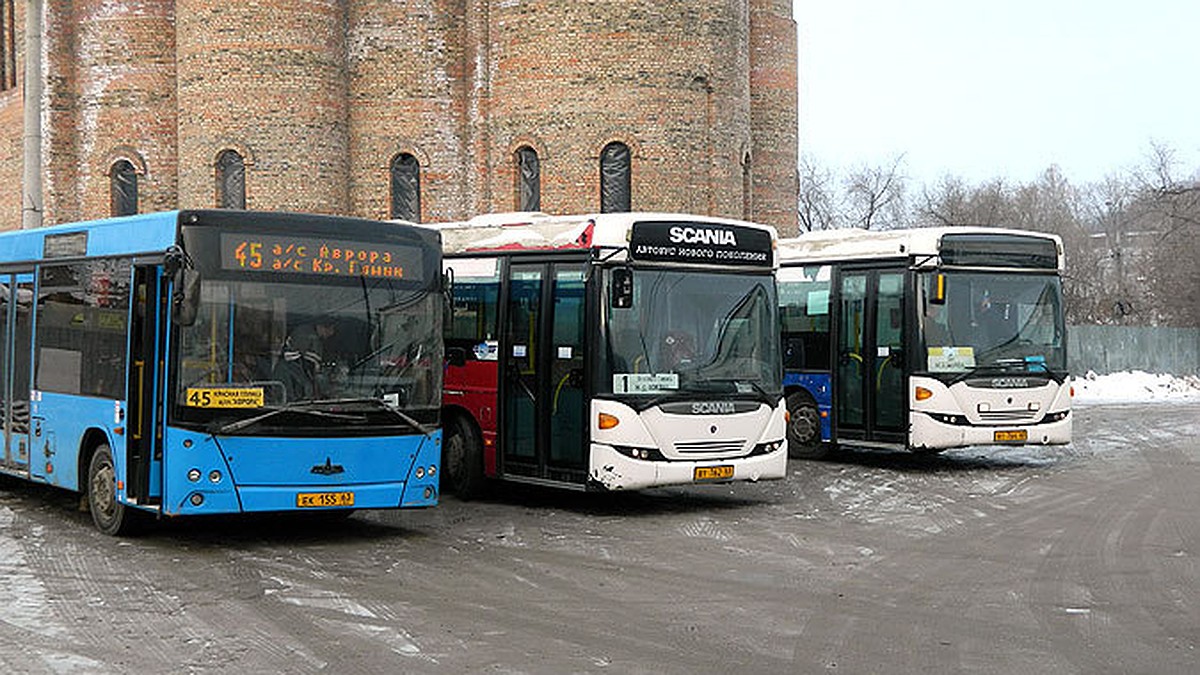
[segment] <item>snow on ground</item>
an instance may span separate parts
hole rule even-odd
[[[1153,374],[1140,371],[1131,371],[1100,375],[1090,371],[1086,375],[1073,379],[1075,397],[1074,402],[1079,404],[1102,403],[1139,403],[1163,401],[1200,401],[1200,376],[1194,375],[1176,376],[1164,374]]]

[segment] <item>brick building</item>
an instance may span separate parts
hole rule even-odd
[[[536,209],[556,213],[634,209],[690,212],[753,219],[796,231],[797,111],[796,29],[789,0],[268,0],[253,3],[206,0],[39,0],[44,3],[41,171],[45,224],[100,217],[119,212],[225,205],[442,221],[489,211]],[[0,49],[3,55],[0,119],[6,143],[0,146],[0,179],[13,188],[0,201],[0,230],[20,227],[22,211],[24,27],[27,1],[0,0]]]

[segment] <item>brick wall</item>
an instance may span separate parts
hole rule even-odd
[[[246,173],[247,208],[337,213],[349,212],[348,187],[349,148],[346,55],[346,2],[335,0],[260,0],[250,3],[221,0],[178,0],[177,7],[180,172],[179,177],[179,205],[185,207],[213,206],[216,202],[215,158],[222,149],[234,149],[249,154]]]
[[[117,158],[129,159],[140,171],[140,211],[216,204],[215,158],[222,149],[235,149],[246,157],[247,207],[389,217],[389,162],[401,152],[420,159],[423,220],[447,220],[516,207],[515,151],[524,144],[539,151],[543,210],[562,213],[599,209],[599,153],[609,141],[622,141],[632,148],[632,200],[634,209],[691,212],[763,220],[789,232],[795,229],[796,115],[795,27],[789,2],[778,0],[677,0],[601,2],[582,0],[261,0],[251,3],[210,0],[47,0],[46,223],[105,216],[109,211],[108,169]],[[7,120],[2,177],[20,180],[20,96],[0,93],[0,120]],[[0,200],[5,227],[20,225],[19,194]]]

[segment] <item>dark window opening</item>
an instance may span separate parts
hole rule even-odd
[[[600,173],[601,213],[631,212],[631,163],[629,147],[623,143],[613,142],[603,148],[600,158]]]
[[[218,208],[237,209],[246,209],[245,174],[245,164],[241,155],[233,150],[224,150],[217,156],[216,169],[218,204]]]
[[[390,218],[416,222],[420,222],[421,214],[420,191],[420,163],[414,155],[407,153],[403,153],[393,158],[390,169],[391,197]]]
[[[136,170],[132,163],[127,160],[122,159],[113,164],[110,175],[111,181],[111,215],[116,216],[135,215],[138,211],[138,179]]]
[[[540,211],[540,165],[537,152],[532,147],[524,146],[517,150],[518,178],[518,198],[517,211]]]

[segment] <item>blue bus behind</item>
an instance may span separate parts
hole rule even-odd
[[[0,473],[83,493],[99,530],[118,535],[153,517],[303,510],[319,511],[433,506],[437,501],[441,440],[439,417],[442,363],[440,238],[436,232],[410,225],[316,215],[211,210],[156,213],[0,234],[0,390],[4,444]]]

